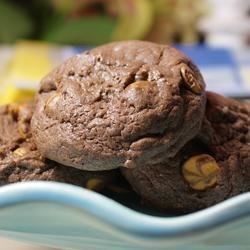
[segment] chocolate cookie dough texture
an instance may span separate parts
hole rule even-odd
[[[0,185],[23,181],[34,180],[42,180],[63,182],[81,186],[98,191],[99,191],[114,180],[117,174],[117,171],[109,171],[91,172],[81,171],[77,169],[68,167],[62,165],[44,158],[39,153],[34,143],[30,130],[30,122],[33,111],[33,104],[18,105],[12,104],[0,107]]]
[[[130,168],[147,163],[153,165],[162,161],[165,157],[170,158],[175,156],[185,144],[193,138],[199,131],[204,113],[205,99],[204,82],[200,73],[194,64],[184,55],[172,47],[139,41],[129,41],[113,43],[99,47],[71,58],[46,76],[41,82],[40,89],[36,99],[37,103],[32,121],[32,131],[36,145],[43,156],[65,165],[85,170],[95,171],[106,170],[122,167]]]
[[[206,144],[210,145],[210,151],[213,152],[215,158],[220,166],[224,167],[230,173],[228,177],[230,180],[231,189],[230,190],[230,196],[245,192],[250,190],[250,135],[250,111],[249,106],[231,99],[225,98],[217,94],[208,92],[207,94],[208,100],[206,111],[206,116],[203,122],[202,131],[201,129],[200,137]]]
[[[190,212],[211,206],[228,198],[244,192],[250,191],[250,111],[249,106],[218,95],[214,93],[207,92],[207,105],[202,127],[198,135],[187,143],[173,158],[166,156],[165,160],[160,163],[154,164],[141,164],[132,169],[122,168],[122,172],[137,193],[142,197],[144,201],[153,206],[164,211],[186,212]]]

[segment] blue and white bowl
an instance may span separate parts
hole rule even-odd
[[[4,236],[25,242],[64,249],[73,249],[77,250],[106,249],[160,249],[183,250],[245,250],[250,249],[250,193],[239,195],[207,209],[187,215],[172,217],[160,217],[148,215],[130,209],[100,194],[72,185],[49,182],[28,182],[9,185],[0,188],[0,236]]]

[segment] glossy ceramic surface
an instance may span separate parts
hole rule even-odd
[[[250,249],[250,193],[243,194],[201,211],[183,216],[169,217],[160,217],[147,215],[130,209],[104,196],[85,189],[70,185],[50,182],[28,182],[9,185],[0,188],[0,235],[35,244],[54,247],[61,249],[74,249],[78,250],[87,249],[147,249],[196,250]]]

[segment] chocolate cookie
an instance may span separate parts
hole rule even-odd
[[[43,156],[63,164],[86,170],[104,170],[116,168],[120,166],[132,167],[147,162],[154,164],[161,160],[162,155],[172,157],[191,139],[196,135],[199,130],[204,112],[205,100],[204,83],[201,75],[195,65],[184,55],[173,47],[138,41],[129,41],[113,43],[99,47],[74,57],[68,60],[44,78],[41,82],[36,108],[32,121],[32,129],[35,141]]]
[[[83,171],[73,168],[64,166],[42,157],[35,146],[30,130],[30,122],[33,110],[33,104],[16,105],[12,104],[10,105],[0,107],[0,185],[16,182],[32,180],[38,180],[55,181],[69,183],[89,188],[90,189],[99,190],[111,181],[117,175],[116,171],[109,171],[91,172]]]
[[[171,158],[166,157],[162,163],[156,164],[148,164],[147,162],[132,169],[121,168],[123,173],[134,189],[146,202],[155,207],[164,211],[169,210],[183,213],[195,211],[204,208],[208,207],[233,196],[250,190],[250,109],[246,105],[218,95],[214,93],[207,92],[207,101],[206,114],[203,120],[203,125],[199,135],[184,146],[175,157]]]

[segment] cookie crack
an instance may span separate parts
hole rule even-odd
[[[161,49],[161,50],[158,60],[157,65],[159,65],[161,61],[164,54],[165,49]]]

